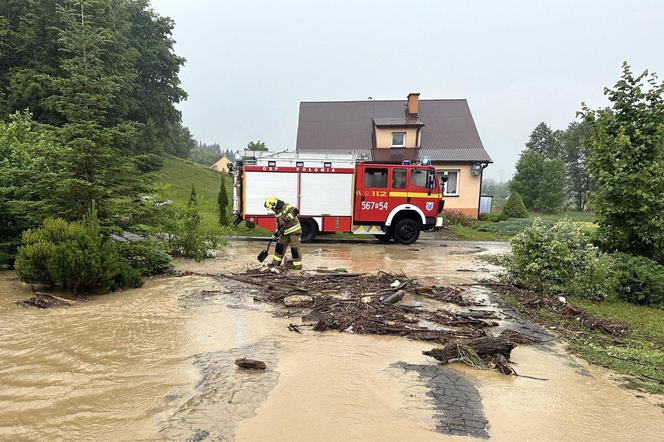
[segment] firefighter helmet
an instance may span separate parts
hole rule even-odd
[[[271,196],[266,199],[264,203],[264,207],[269,210],[273,210],[277,207],[278,200],[275,196]]]

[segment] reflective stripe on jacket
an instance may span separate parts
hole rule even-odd
[[[275,215],[277,219],[277,224],[284,228],[283,235],[289,235],[296,234],[301,232],[301,227],[297,215],[297,209],[293,205],[279,201],[283,204],[277,204]]]

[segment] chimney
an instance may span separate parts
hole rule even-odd
[[[408,103],[407,104],[407,113],[409,117],[417,117],[419,110],[419,93],[409,93],[407,99]]]

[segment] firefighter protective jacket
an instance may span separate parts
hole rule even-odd
[[[294,206],[285,202],[278,200],[275,210],[275,215],[277,219],[277,226],[283,228],[283,235],[288,235],[301,234],[301,226],[297,214],[299,213],[298,209]]]

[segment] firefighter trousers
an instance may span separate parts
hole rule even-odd
[[[301,240],[301,234],[294,234],[292,235],[283,235],[279,238],[275,248],[275,253],[273,257],[273,264],[277,266],[281,265],[287,248],[290,244],[293,263],[293,268],[302,270]]]

